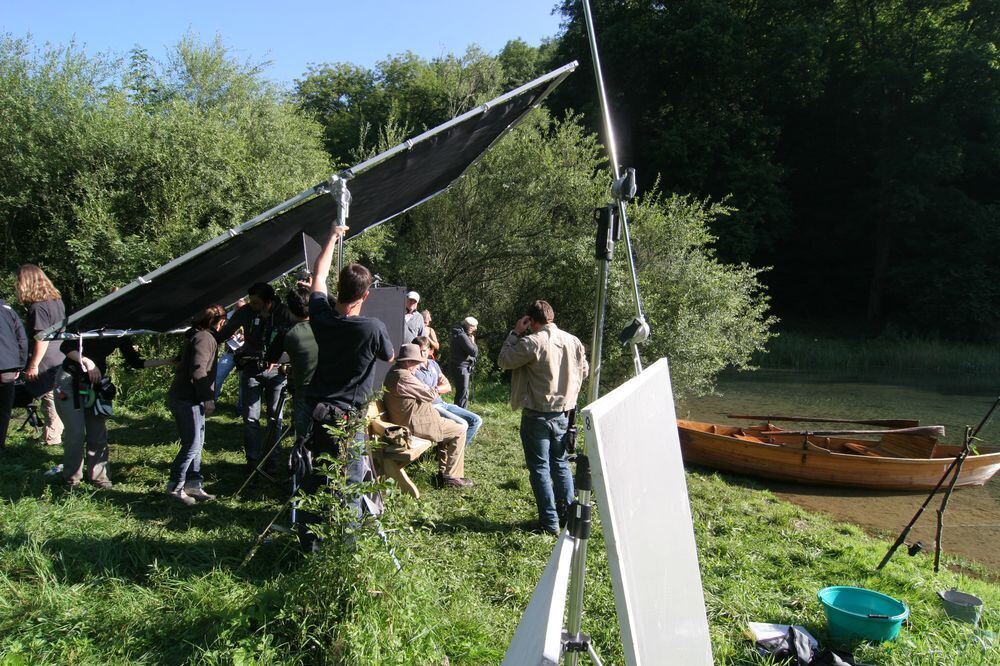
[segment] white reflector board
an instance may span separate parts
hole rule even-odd
[[[563,529],[547,565],[517,628],[502,662],[503,666],[557,666],[560,659],[564,612],[567,594],[574,540]]]
[[[673,664],[696,665],[713,663],[710,638],[678,433],[668,365],[664,357],[640,374],[586,407],[582,413],[594,485],[608,557],[626,662],[632,665]]]

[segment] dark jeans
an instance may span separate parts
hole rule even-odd
[[[568,418],[565,412],[540,412],[524,409],[521,416],[520,434],[531,485],[538,510],[540,523],[543,528],[555,531],[559,529],[559,509],[564,510],[573,500],[574,486],[567,453],[563,444],[563,436],[568,427]]]
[[[170,480],[174,488],[181,487],[200,488],[203,480],[200,470],[202,452],[205,439],[205,418],[202,404],[170,398],[169,405],[180,435],[180,449],[171,466]]]
[[[247,462],[250,467],[256,467],[265,453],[262,430],[260,424],[262,402],[266,402],[268,418],[274,428],[275,437],[282,431],[282,414],[278,412],[278,403],[280,395],[287,381],[286,375],[279,373],[277,368],[257,375],[252,375],[241,370],[240,374],[243,397],[244,443]],[[266,466],[273,469],[277,456],[273,456]]]
[[[350,458],[344,470],[349,485],[375,480],[371,456],[360,452],[361,446],[349,447],[348,454]],[[321,422],[313,421],[312,434],[306,445],[314,459],[324,452],[336,458],[340,456],[342,442],[328,433]],[[318,547],[318,538],[308,526],[322,522],[322,517],[308,511],[300,510],[297,514],[297,526],[301,546],[305,552],[314,552]],[[382,511],[382,501],[380,496],[356,495],[343,498],[347,505],[355,509],[359,522],[365,514],[380,515]],[[330,482],[328,477],[311,469],[301,477],[300,487],[304,495],[314,494]],[[363,429],[355,435],[354,442],[359,445],[365,442],[366,435]]]
[[[6,440],[13,407],[15,391],[13,382],[2,382],[0,385],[0,449],[5,448]]]
[[[467,367],[460,367],[452,371],[452,379],[454,383],[456,393],[455,395],[454,404],[464,409],[468,407],[471,380],[471,370]]]

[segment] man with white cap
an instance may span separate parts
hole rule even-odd
[[[412,343],[414,338],[425,335],[425,326],[423,317],[417,310],[417,306],[420,301],[420,294],[415,291],[409,291],[405,297],[404,333],[403,338],[403,343],[406,344]]]
[[[452,329],[450,335],[449,364],[449,373],[454,384],[456,393],[454,403],[464,409],[468,408],[471,378],[478,354],[478,348],[475,342],[475,335],[478,325],[477,319],[469,315]]]

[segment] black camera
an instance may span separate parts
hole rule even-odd
[[[262,355],[257,353],[251,353],[241,354],[237,353],[234,360],[237,367],[241,372],[248,373],[252,375],[257,375],[261,374],[267,370],[268,365],[264,360]]]

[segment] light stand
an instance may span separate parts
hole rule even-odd
[[[643,313],[625,203],[635,196],[635,170],[630,168],[623,177],[620,172],[613,128],[604,86],[589,0],[582,2],[592,56],[599,100],[605,127],[605,142],[614,175],[612,190],[614,203],[596,212],[597,236],[595,254],[599,269],[598,286],[591,351],[589,401],[593,402],[599,398],[602,351],[610,267],[615,243],[624,236],[631,274],[636,316],[619,338],[623,345],[630,345],[636,376],[643,370],[637,343],[649,338],[650,330]],[[566,628],[561,638],[566,665],[577,666],[579,653],[587,652],[592,662],[600,666],[601,662],[591,643],[590,636],[581,632],[586,571],[586,558],[592,519],[592,482],[585,436],[576,457],[577,471],[575,479],[577,499],[569,508],[567,528],[573,540]]]

